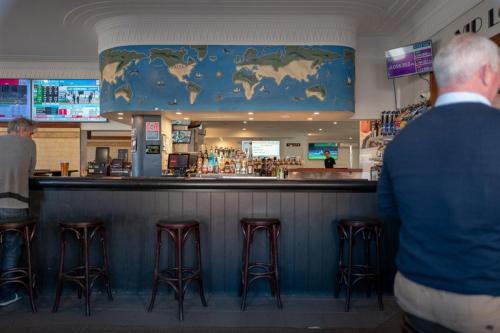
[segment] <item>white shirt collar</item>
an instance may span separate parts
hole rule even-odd
[[[481,103],[486,105],[491,106],[491,102],[485,97],[479,94],[471,92],[451,92],[440,95],[436,101],[435,106],[440,106],[457,103]]]

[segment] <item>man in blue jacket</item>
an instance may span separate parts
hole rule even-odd
[[[498,45],[483,37],[466,34],[454,38],[438,52],[434,60],[434,69],[439,91],[439,96],[433,109],[410,124],[389,144],[384,155],[384,165],[378,188],[379,208],[382,214],[401,218],[400,245],[396,260],[398,269],[394,290],[399,305],[409,314],[460,332],[500,332],[500,110],[491,107],[500,87],[500,61]]]

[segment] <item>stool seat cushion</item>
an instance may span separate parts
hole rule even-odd
[[[11,229],[21,229],[26,226],[29,225],[35,224],[35,222],[34,218],[30,217],[26,218],[20,218],[2,219],[0,222],[0,230]]]
[[[173,229],[178,229],[187,228],[199,225],[200,224],[198,221],[194,220],[161,220],[156,224],[158,228]]]
[[[381,225],[381,223],[379,220],[371,218],[351,218],[347,219],[342,219],[337,223],[340,225],[346,227],[368,227],[372,226],[372,227]]]
[[[62,222],[59,224],[61,227],[68,228],[87,228],[92,227],[103,226],[104,225],[103,221],[96,219],[95,219],[91,221],[86,221],[66,222]]]
[[[260,226],[265,226],[278,225],[280,224],[280,220],[275,218],[242,218],[241,220],[241,224],[247,225]]]

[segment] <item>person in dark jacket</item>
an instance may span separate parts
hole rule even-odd
[[[434,60],[434,71],[439,90],[439,95],[434,108],[405,127],[386,148],[382,173],[378,188],[378,206],[383,215],[397,217],[401,219],[400,244],[396,260],[398,269],[394,286],[394,293],[401,308],[409,314],[459,332],[491,332],[500,330],[500,215],[498,211],[500,204],[500,110],[490,106],[500,87],[500,59],[498,46],[486,38],[470,34],[455,37],[439,50]]]
[[[325,168],[334,168],[335,164],[336,164],[335,159],[331,157],[330,152],[331,151],[325,150],[324,152],[325,158],[324,162],[325,166]]]
[[[34,126],[32,122],[23,118],[19,118],[12,121],[8,124],[8,134],[0,137],[0,222],[11,219],[24,218],[28,216],[29,190],[29,178],[33,173],[36,162],[36,147],[34,141],[30,138],[34,131]],[[16,232],[7,232],[2,235],[2,247],[0,261],[0,271],[3,273],[12,268],[17,266],[22,250],[22,238],[20,234]],[[21,299],[12,283],[0,287],[0,306],[6,306],[15,302]]]

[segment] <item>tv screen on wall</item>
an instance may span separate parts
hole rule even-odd
[[[279,157],[280,155],[280,141],[252,141],[252,156],[255,157]]]
[[[26,79],[2,79],[0,81],[0,122],[7,122],[19,117],[30,118],[30,81]]]
[[[47,122],[107,122],[106,118],[100,116],[100,97],[99,80],[32,80],[32,118],[34,121]]]
[[[183,143],[189,144],[191,141],[191,131],[189,130],[175,130],[173,131],[172,132],[172,142],[176,144]]]
[[[338,145],[339,144],[330,142],[331,143],[309,143],[308,158],[310,160],[324,160],[325,158],[324,152],[328,150],[330,153],[332,158],[337,159],[338,159]]]
[[[421,74],[433,71],[433,67],[432,40],[427,40],[406,46],[386,51],[385,54],[387,66],[387,74],[389,79],[417,74]]]

